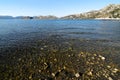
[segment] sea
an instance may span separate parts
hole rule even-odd
[[[84,79],[84,75],[87,76],[86,74],[87,70],[91,70],[93,71],[93,77],[91,77],[92,73],[92,72],[89,72],[89,76],[92,80],[93,79],[99,78],[99,74],[100,75],[100,79],[104,79],[108,78],[110,80],[115,80],[120,79],[118,69],[120,69],[120,20],[99,20],[91,19],[69,20],[49,20],[29,19],[0,19],[0,69],[1,75],[0,79],[11,79],[15,78],[26,79],[33,71],[33,75],[29,77],[30,80],[33,76],[33,78],[38,79],[37,78],[49,80],[54,77],[56,80],[57,75],[60,74],[59,76],[64,77],[64,75],[68,76],[72,79],[71,75],[79,75],[77,76],[83,75],[83,77],[79,77]],[[81,71],[75,74],[74,73],[76,72],[70,73],[69,70],[70,68],[70,71]],[[53,69],[52,76],[53,77],[49,77],[51,76],[51,72]],[[58,70],[58,69],[62,69],[63,70]],[[57,72],[57,71],[61,71],[62,72]],[[85,68],[85,72],[83,71]],[[38,73],[41,72],[42,74]],[[94,76],[95,75],[95,78],[93,78]],[[65,78],[68,79],[68,77]],[[25,75],[27,76],[22,76]]]
[[[114,45],[120,46],[120,21],[118,20],[33,20],[15,19],[0,19],[0,46],[7,46],[13,44],[18,41],[26,39],[30,40],[34,38],[41,37],[46,37],[50,35],[61,35],[68,38],[84,39],[99,40],[108,40],[112,41],[112,44]]]

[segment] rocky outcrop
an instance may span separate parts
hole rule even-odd
[[[112,4],[108,5],[108,6],[103,8],[103,9],[91,11],[89,12],[77,14],[69,15],[61,18],[64,19],[88,19],[101,18],[120,18],[120,3],[119,5],[113,4]]]

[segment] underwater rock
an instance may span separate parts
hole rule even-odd
[[[75,73],[75,77],[78,77],[76,78],[80,77],[80,74],[79,73]]]

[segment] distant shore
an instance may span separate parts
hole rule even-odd
[[[94,18],[97,20],[120,20],[120,18]]]

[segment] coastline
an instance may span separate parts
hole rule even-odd
[[[119,22],[120,18],[95,18],[95,20],[118,20]]]

